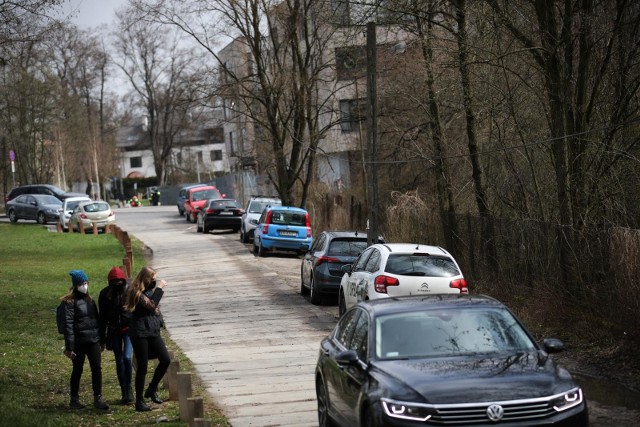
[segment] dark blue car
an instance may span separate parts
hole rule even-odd
[[[353,263],[360,254],[367,246],[367,233],[358,231],[324,231],[316,237],[310,251],[305,254],[301,266],[301,286],[300,291],[302,295],[309,295],[311,303],[317,305],[321,303],[323,295],[337,295],[340,287],[341,279],[344,274],[341,270],[342,266]],[[377,243],[383,241],[380,237]]]

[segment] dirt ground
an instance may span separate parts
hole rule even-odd
[[[575,375],[579,373],[579,377],[590,378],[586,385],[582,385],[587,399],[589,409],[590,427],[640,427],[640,369],[623,361],[612,359],[594,357],[586,354],[572,354],[569,352],[553,356],[555,360]],[[625,403],[630,401],[630,405]]]

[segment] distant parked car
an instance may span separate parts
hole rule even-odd
[[[310,249],[312,242],[312,231],[308,212],[302,208],[282,206],[274,206],[264,210],[254,231],[253,252],[259,256],[265,256],[267,251],[277,249],[277,250],[294,251],[302,254]]]
[[[300,291],[302,295],[310,295],[310,303],[318,305],[322,300],[322,296],[328,294],[337,295],[343,274],[341,267],[353,263],[360,253],[367,248],[367,233],[355,231],[324,231],[316,237],[310,250],[304,255],[301,265],[301,286]],[[377,242],[384,242],[380,237]]]
[[[339,313],[341,314],[360,301],[407,295],[445,294],[447,293],[468,294],[467,283],[457,263],[451,254],[440,247],[411,243],[373,244],[363,252],[352,265],[346,265],[342,267],[344,274],[341,280],[338,299]]]
[[[282,205],[281,200],[277,197],[271,196],[253,195],[250,199],[245,210],[245,212],[242,217],[242,222],[240,232],[240,238],[241,242],[246,243],[253,239],[253,235],[259,219],[264,209],[268,207]]]
[[[189,189],[194,188],[207,186],[207,184],[201,183],[196,183],[194,184],[189,184],[184,186],[180,189],[178,193],[176,202],[178,210],[179,215],[182,216],[184,215],[184,204],[186,200]]]
[[[59,199],[51,195],[33,194],[23,194],[13,199],[6,203],[6,209],[7,215],[12,223],[16,223],[19,219],[26,220],[34,220],[41,224],[45,224],[50,221],[57,221],[59,217],[59,210],[61,209],[62,203]]]
[[[540,345],[506,306],[493,298],[477,295],[428,295],[371,300],[359,303],[343,315],[330,335],[321,342],[315,377],[318,419],[319,426],[381,427],[408,426],[502,426],[517,427],[554,426],[588,427],[589,423],[587,402],[582,390],[565,369],[557,365],[550,354],[562,351],[565,347],[559,339],[548,338]]]
[[[183,205],[185,216],[187,222],[193,222],[197,221],[197,215],[199,211],[209,199],[220,199],[225,197],[215,186],[204,186],[202,187],[197,187],[188,189],[184,205]]]
[[[5,197],[5,203],[23,194],[33,194],[50,195],[55,197],[62,201],[67,197],[82,196],[86,196],[86,194],[78,193],[66,192],[57,186],[49,184],[30,184],[13,188]]]
[[[198,213],[197,218],[197,232],[202,232],[207,233],[211,230],[216,229],[230,229],[236,232],[240,229],[241,219],[244,212],[239,203],[234,199],[209,199],[203,207]]]
[[[99,230],[104,230],[106,226],[115,223],[115,214],[108,203],[103,201],[87,201],[85,202],[81,202],[75,207],[68,223],[68,227],[73,230],[79,230],[79,224],[82,223],[85,230],[91,230],[94,222]]]
[[[91,201],[90,197],[84,196],[82,197],[71,197],[67,198],[62,202],[62,206],[60,212],[59,218],[59,222],[63,230],[65,230],[68,228],[68,224],[74,209],[79,203],[84,202]]]

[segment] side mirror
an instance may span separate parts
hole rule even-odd
[[[548,338],[543,341],[543,345],[546,352],[550,354],[554,353],[558,353],[565,350],[565,347],[562,341],[558,339],[554,338]]]
[[[354,365],[358,364],[359,360],[357,353],[353,350],[344,351],[340,352],[335,355],[335,359],[338,364],[347,366]]]

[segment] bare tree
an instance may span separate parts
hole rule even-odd
[[[178,38],[171,35],[159,24],[142,19],[135,13],[135,9],[129,9],[118,13],[119,31],[116,36],[116,47],[120,55],[120,61],[118,65],[126,75],[140,101],[148,122],[146,131],[153,155],[156,174],[160,185],[164,185],[167,177],[167,167],[171,159],[172,150],[176,144],[177,135],[189,127],[190,115],[200,103],[200,84],[197,56],[189,49],[180,47]]]

